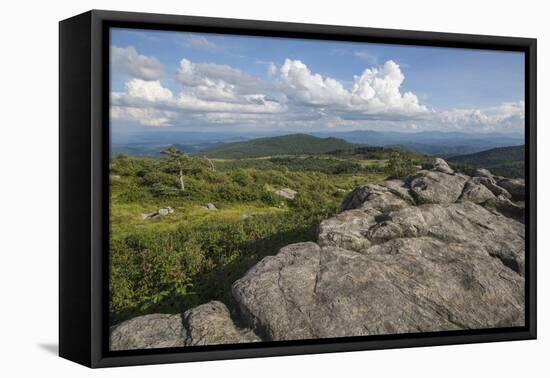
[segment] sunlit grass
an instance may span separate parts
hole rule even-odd
[[[171,230],[183,226],[192,226],[206,223],[212,221],[231,221],[242,220],[259,215],[275,213],[283,213],[289,209],[250,204],[216,204],[218,210],[207,210],[203,205],[182,203],[178,205],[171,204],[139,203],[113,203],[111,206],[111,232],[113,238],[120,238],[134,232],[145,231],[156,231],[161,232]],[[154,219],[143,219],[143,215],[150,213],[164,206],[171,206],[174,212],[165,216]]]

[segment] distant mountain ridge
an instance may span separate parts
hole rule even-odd
[[[198,132],[179,130],[146,130],[140,129],[130,133],[112,132],[112,151],[113,155],[123,152],[131,155],[154,156],[159,156],[162,150],[171,145],[175,145],[188,153],[195,154],[205,151],[217,151],[217,147],[224,145],[233,145],[231,149],[239,145],[234,142],[244,142],[259,139],[281,138],[292,136],[301,135],[305,143],[313,143],[318,146],[318,141],[308,140],[307,136],[323,139],[332,138],[326,145],[330,145],[331,141],[335,141],[337,150],[343,141],[357,145],[403,149],[439,157],[448,158],[454,156],[474,153],[494,148],[520,145],[524,145],[524,136],[517,134],[449,132],[435,131],[413,132],[380,131],[368,130],[336,131],[320,131],[304,133],[295,133],[287,131],[244,132],[232,131],[208,132]],[[294,146],[295,151],[288,154],[303,153],[321,153],[316,150],[310,151],[303,150],[304,146]],[[327,152],[327,148],[320,148],[320,151]],[[244,143],[243,148],[250,148]]]
[[[497,147],[520,145],[524,144],[524,139],[522,135],[494,133],[474,133],[431,131],[417,132],[410,133],[389,131],[359,130],[344,132],[318,132],[311,134],[318,136],[331,136],[349,141],[354,143],[372,146],[393,147],[398,147],[436,156],[447,158],[453,156],[474,153]]]
[[[498,175],[510,177],[524,177],[525,163],[525,145],[514,146],[495,148],[472,154],[455,156],[448,159],[449,162],[475,168],[486,168]]]
[[[306,134],[291,134],[280,136],[259,138],[242,142],[227,143],[202,150],[201,152],[210,157],[231,158],[248,158],[281,155],[321,154],[337,150],[348,150],[355,149],[356,145],[347,141],[333,137],[322,138]]]

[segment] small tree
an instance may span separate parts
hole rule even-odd
[[[185,191],[184,172],[189,164],[189,158],[185,152],[178,150],[175,146],[171,146],[161,152],[167,158],[165,158],[171,169],[175,170],[179,174],[179,178],[180,186],[181,191]]]
[[[405,176],[411,172],[412,163],[410,159],[406,157],[398,151],[395,151],[390,154],[387,167],[390,176],[396,178]]]

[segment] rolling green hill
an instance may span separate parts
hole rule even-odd
[[[238,142],[225,144],[200,151],[210,157],[223,158],[246,158],[283,155],[322,154],[332,151],[339,150],[349,150],[355,148],[356,145],[335,137],[321,138],[305,134],[292,134],[283,136],[260,138],[242,142]]]
[[[517,146],[495,148],[488,150],[472,154],[455,156],[448,159],[448,161],[457,166],[461,166],[477,168],[484,168],[489,169],[492,173],[508,177],[524,177],[525,149],[525,145]]]

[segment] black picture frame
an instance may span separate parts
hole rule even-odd
[[[90,367],[101,367],[258,357],[456,344],[536,339],[536,303],[536,39],[336,26],[153,14],[93,10],[59,22],[59,128],[60,216],[59,235],[59,356]],[[526,181],[528,185],[526,196],[526,274],[526,321],[524,327],[474,330],[297,341],[290,341],[112,352],[108,351],[108,276],[109,190],[108,186],[109,142],[109,83],[108,38],[110,27],[223,33],[245,35],[370,42],[393,44],[518,51],[525,52],[525,101]]]

